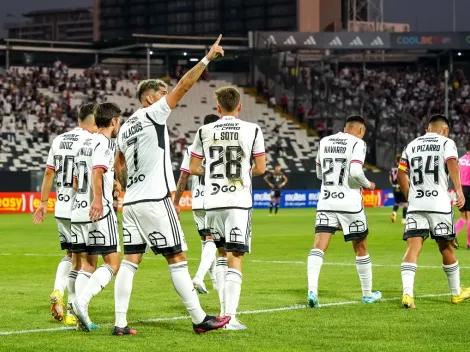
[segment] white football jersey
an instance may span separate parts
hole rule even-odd
[[[204,210],[204,176],[191,176],[192,209],[193,211]],[[193,145],[190,145],[186,150],[184,154],[183,159],[180,170],[184,172],[190,173],[189,169],[190,165],[190,157]]]
[[[150,201],[159,201],[169,196],[176,188],[170,156],[170,148],[169,137],[166,122],[171,112],[165,97],[148,107],[138,109],[121,127],[117,140],[117,149],[124,154],[126,162],[128,178],[124,200],[124,204],[132,204]]]
[[[337,211],[354,213],[362,210],[363,206],[361,186],[355,180],[350,177],[350,170],[351,164],[355,163],[364,164],[366,153],[366,145],[364,141],[350,134],[341,132],[321,139],[319,148],[316,159],[317,166],[320,166],[322,182],[320,199],[316,208],[320,211]]]
[[[260,127],[256,124],[244,121],[231,116],[224,116],[219,121],[200,127],[195,138],[191,155],[196,158],[205,159],[204,194],[204,210],[233,208],[252,209],[252,177],[251,173],[253,157],[265,155],[264,139]]]
[[[400,169],[409,173],[410,183],[410,188],[408,198],[409,204],[408,211],[419,211],[445,213],[451,213],[451,199],[448,193],[449,179],[446,166],[446,162],[451,159],[458,159],[458,153],[454,141],[450,139],[435,133],[428,133],[415,139],[405,147],[400,164]]]
[[[46,167],[56,171],[56,194],[55,217],[59,219],[66,219],[70,220],[75,197],[75,192],[73,188],[73,182],[74,162],[78,149],[86,138],[89,138],[92,134],[84,129],[78,127],[74,129],[58,136],[54,139],[47,159]]]
[[[112,141],[102,134],[94,134],[87,138],[78,150],[75,160],[75,166],[74,175],[77,179],[78,185],[74,206],[72,212],[72,223],[86,223],[90,222],[89,212],[91,204],[93,200],[92,177],[92,173],[94,169],[101,168],[105,170],[103,178],[103,217],[105,217],[112,211],[113,195],[114,173],[115,146]]]

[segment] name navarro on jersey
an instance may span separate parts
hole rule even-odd
[[[124,140],[143,130],[142,123],[140,122],[136,122],[138,123],[133,124],[130,128],[124,131],[122,135]]]
[[[332,146],[325,146],[324,151],[325,153],[329,153],[342,154],[346,153],[346,147]]]
[[[416,147],[412,147],[412,151],[413,153],[418,152],[425,152],[440,151],[440,147],[442,147],[438,144],[439,145],[431,144],[427,144],[423,145],[420,145]]]
[[[71,135],[66,135],[60,143],[59,145],[59,149],[73,150],[72,149],[73,145],[73,141],[74,142],[78,141],[79,137],[79,135],[73,134],[69,134]]]

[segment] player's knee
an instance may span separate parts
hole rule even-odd
[[[444,255],[454,254],[454,250],[453,241],[441,240],[439,240],[438,243],[439,250],[443,256]]]
[[[187,260],[186,253],[184,252],[179,252],[181,253],[174,254],[170,254],[165,256],[166,260],[167,260],[168,264],[175,264]]]
[[[223,247],[219,247],[221,248],[217,248],[218,252],[218,256],[221,257],[227,257],[227,253]]]
[[[67,257],[72,258],[72,253],[70,249],[67,249],[66,251],[66,255]]]
[[[354,241],[353,244],[353,248],[356,255],[357,256],[365,256],[369,253],[368,252],[366,244],[366,241],[358,241],[360,242]]]
[[[141,263],[143,256],[142,254],[127,254],[124,256],[124,260],[135,264],[138,265]]]

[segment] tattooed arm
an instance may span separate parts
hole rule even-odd
[[[176,87],[166,96],[166,100],[169,107],[174,110],[178,103],[197,81],[200,77],[206,68],[209,61],[213,60],[219,55],[224,55],[224,52],[222,48],[219,44],[222,37],[222,35],[219,35],[218,39],[211,48],[209,52],[205,57],[207,63],[203,63],[204,59],[195,66],[184,75],[178,83]]]
[[[127,183],[127,173],[124,154],[121,152],[117,152],[116,154],[114,167],[115,165],[115,176],[116,180],[120,183],[121,187]]]
[[[173,203],[179,217],[180,212],[179,205],[180,200],[183,193],[186,189],[186,186],[190,175],[188,172],[182,171],[179,178],[176,189],[175,197],[174,198]]]

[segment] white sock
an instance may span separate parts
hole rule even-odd
[[[133,279],[136,272],[138,268],[138,265],[128,261],[123,260],[121,264],[120,269],[116,277],[115,284],[114,295],[115,293],[115,319],[116,317],[115,325],[121,328],[125,328],[128,324],[127,323],[127,314],[132,290],[133,284]]]
[[[361,285],[363,297],[370,297],[372,294],[372,266],[370,257],[368,254],[365,256],[356,256],[356,265]]]
[[[72,260],[70,257],[66,256],[61,260],[57,268],[55,281],[54,286],[54,291],[58,290],[63,297],[65,289],[67,286],[68,276],[70,271],[72,267]]]
[[[215,259],[214,254],[216,250],[216,246],[213,240],[211,239],[206,241],[201,254],[201,259],[195,278],[200,280],[203,281],[206,274],[209,270],[212,264]]]
[[[104,289],[111,280],[114,275],[113,269],[107,264],[103,264],[92,274],[87,284],[80,295],[77,298],[79,304],[84,305],[88,305],[91,299]]]
[[[219,257],[217,260],[216,273],[218,288],[219,299],[221,307],[221,311],[220,316],[225,316],[225,285],[226,277],[228,269],[227,262],[227,258],[225,257]]]
[[[209,272],[211,279],[213,283],[213,284],[217,284],[216,269],[217,262],[217,258],[214,254],[213,256],[213,260],[210,269],[209,267]]]
[[[68,303],[70,303],[74,301],[76,296],[75,292],[76,292],[75,286],[76,284],[76,280],[78,275],[78,271],[74,270],[71,270],[68,276],[67,284],[68,296]]]
[[[75,283],[75,293],[76,297],[80,296],[87,284],[92,274],[86,271],[82,270],[81,269],[78,273]]]
[[[323,261],[324,252],[319,249],[312,249],[309,254],[308,259],[307,273],[308,275],[308,291],[318,295],[318,284],[319,276]]]
[[[449,265],[442,265],[443,269],[447,276],[450,290],[452,296],[459,296],[461,292],[460,291],[460,274],[459,265],[458,261],[453,264]]]
[[[169,265],[169,269],[172,280],[174,287],[178,294],[181,298],[189,313],[194,324],[201,324],[206,316],[206,313],[202,309],[195,289],[194,288],[188,269],[187,261],[177,263]]]
[[[227,272],[225,284],[225,313],[226,315],[234,317],[237,311],[240,297],[242,280],[242,274],[239,270],[229,268]]]
[[[415,263],[411,263],[403,262],[401,265],[401,270],[403,289],[403,295],[408,295],[412,297],[414,297],[414,281],[417,268],[417,264]]]

